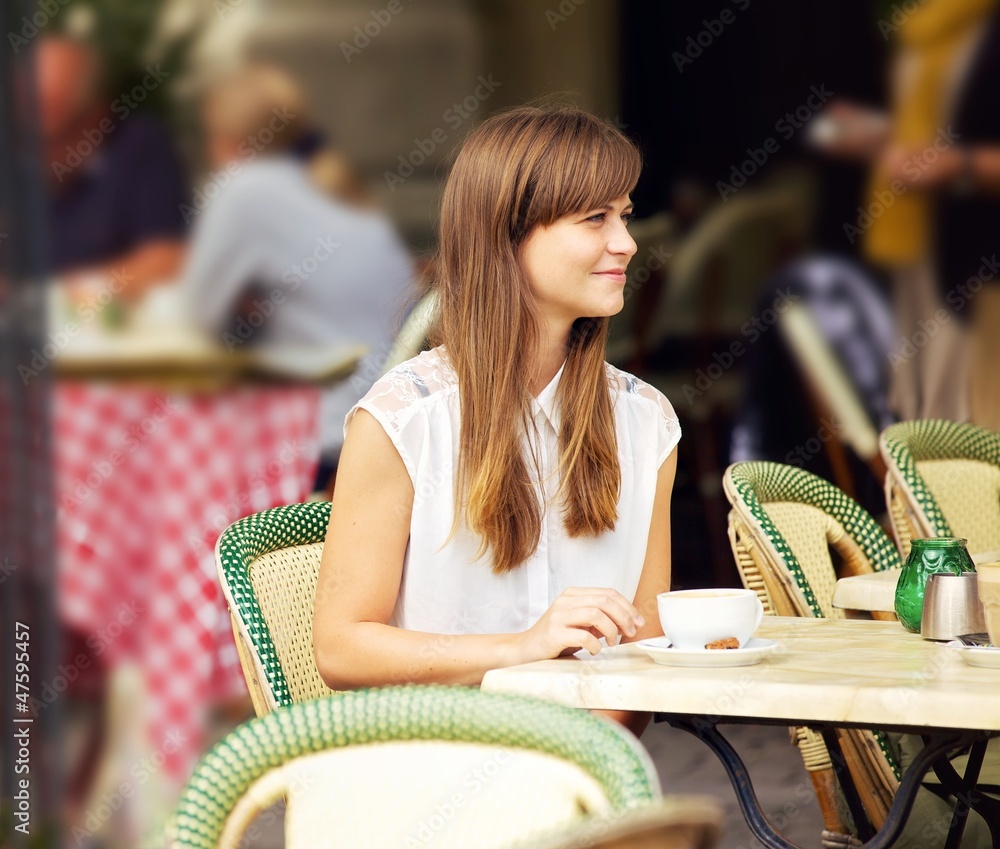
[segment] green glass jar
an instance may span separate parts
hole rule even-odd
[[[920,632],[925,588],[930,575],[938,573],[958,574],[975,571],[975,566],[967,550],[965,539],[941,537],[937,538],[912,538],[910,553],[904,565],[897,584],[894,603],[895,611],[900,621],[908,631]]]

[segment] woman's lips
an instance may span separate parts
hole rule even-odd
[[[608,270],[606,271],[596,272],[597,275],[606,277],[606,278],[615,282],[624,283],[626,279],[626,274],[624,270]]]

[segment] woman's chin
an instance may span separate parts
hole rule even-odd
[[[625,302],[624,293],[621,296],[613,300],[608,306],[607,311],[602,315],[609,317],[619,314],[624,308]]]

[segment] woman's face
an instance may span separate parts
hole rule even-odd
[[[563,217],[548,226],[538,226],[528,236],[521,248],[520,262],[544,319],[569,326],[578,318],[611,316],[619,312],[624,306],[625,268],[638,247],[627,231],[627,222],[631,217],[632,203],[627,194],[610,202],[607,206]]]

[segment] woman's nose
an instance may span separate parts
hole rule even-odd
[[[611,253],[618,255],[633,256],[637,251],[637,244],[629,233],[623,221],[612,235],[609,241],[608,248]]]

